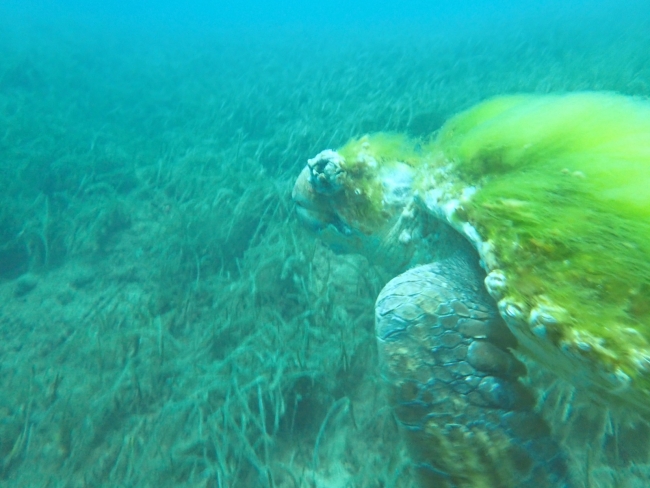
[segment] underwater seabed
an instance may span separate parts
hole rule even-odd
[[[378,374],[373,324],[373,300],[388,279],[361,257],[335,255],[305,235],[290,209],[289,190],[294,176],[271,178],[261,169],[242,188],[243,175],[236,167],[220,176],[192,177],[187,170],[201,164],[201,156],[195,154],[173,172],[159,174],[157,168],[138,172],[139,192],[123,200],[130,210],[128,222],[108,235],[82,226],[76,235],[85,253],[49,270],[41,267],[0,284],[0,317],[2,385],[0,436],[1,474],[5,486],[137,486],[414,487],[418,484]],[[540,391],[540,407],[567,448],[579,487],[647,486],[650,475],[648,456],[650,425],[627,412],[612,412],[529,363],[530,381]],[[216,269],[202,259],[207,248],[220,249],[237,266]],[[197,196],[179,200],[189,182],[197,188],[218,187],[209,200]],[[218,226],[225,218],[234,225]],[[206,228],[223,230],[202,234]]]
[[[372,306],[380,281],[362,260],[336,257],[322,247],[307,244],[289,210],[289,182],[273,181],[260,172],[243,190],[236,170],[225,180],[209,180],[221,189],[212,202],[194,198],[182,203],[164,194],[178,179],[170,174],[157,183],[140,174],[147,191],[129,201],[129,222],[98,250],[47,271],[32,271],[0,285],[2,312],[0,318],[2,381],[0,444],[2,484],[17,486],[363,486],[381,479],[388,486],[410,486],[399,479],[410,469],[397,439],[397,429],[375,371]],[[237,267],[216,272],[200,259],[204,245],[227,252]],[[204,238],[194,224],[214,225],[227,216],[236,225],[223,227],[222,232]],[[93,233],[83,234],[94,242]]]
[[[0,475],[5,486],[132,486],[417,487],[417,481],[378,374],[373,325],[373,301],[387,278],[360,257],[335,255],[305,236],[289,209],[290,178],[272,181],[261,171],[249,190],[237,188],[238,176],[207,180],[223,189],[215,203],[193,198],[181,203],[165,195],[165,189],[190,176],[181,172],[153,181],[146,172],[139,175],[147,191],[129,201],[129,225],[111,236],[103,248],[49,270],[31,272],[0,284],[2,311],[0,317],[2,385],[0,436]],[[650,425],[627,412],[612,412],[529,362],[530,380],[540,393],[540,408],[569,452],[578,486],[587,488],[644,487],[650,479],[648,456]],[[180,229],[193,229],[186,209],[198,223],[206,224],[227,214],[237,219],[238,226],[203,241],[198,230],[189,236]],[[238,269],[213,271],[199,259],[202,247],[218,245],[235,255]],[[254,201],[263,202],[262,219]]]

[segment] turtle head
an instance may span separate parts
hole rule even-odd
[[[413,193],[415,150],[404,136],[389,134],[378,134],[351,141],[338,151],[324,150],[309,161],[297,179],[292,195],[299,218],[336,252],[359,253],[401,267],[410,260],[415,220],[413,216]]]

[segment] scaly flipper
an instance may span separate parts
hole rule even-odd
[[[569,487],[566,460],[544,420],[533,411],[534,398],[518,379],[526,373],[524,366],[508,351],[516,341],[501,319],[492,300],[479,285],[483,282],[463,259],[456,257],[409,270],[390,281],[379,295],[376,306],[376,330],[383,373],[391,385],[395,414],[408,432],[409,447],[426,486],[452,488],[502,488],[529,487],[550,488]]]

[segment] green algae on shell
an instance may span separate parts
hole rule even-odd
[[[370,234],[387,215],[380,168],[409,167],[413,173],[413,198],[467,237],[477,250],[488,276],[486,283],[524,351],[548,367],[583,385],[595,387],[641,405],[650,399],[650,102],[609,93],[586,92],[561,95],[520,95],[500,97],[486,101],[450,119],[426,145],[396,134],[376,134],[353,140],[340,150],[348,177],[338,210],[352,222],[365,223],[364,232]]]
[[[550,341],[556,347],[594,362],[599,369],[631,383],[633,389],[650,393],[650,183],[650,103],[609,93],[577,93],[568,95],[502,97],[488,101],[453,118],[442,128],[431,149],[441,151],[452,166],[451,172],[464,184],[478,188],[472,198],[462,203],[464,215],[484,241],[490,241],[496,263],[507,275],[507,301],[519,304],[531,327],[545,325],[534,333],[540,341],[520,329],[518,337],[525,333],[532,342],[532,352],[542,340]],[[548,314],[547,325],[539,322],[540,310],[554,309],[559,317]]]

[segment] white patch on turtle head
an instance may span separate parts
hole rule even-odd
[[[371,155],[364,152],[359,152],[355,159],[356,164],[368,167],[374,169],[378,167],[377,160]]]
[[[345,173],[343,169],[345,162],[344,157],[335,151],[327,149],[321,152],[314,157],[308,160],[307,165],[310,172],[310,181],[317,193],[325,195],[330,195],[336,193],[342,189]]]
[[[383,195],[382,204],[386,207],[403,207],[411,201],[413,194],[413,189],[414,173],[413,168],[402,162],[397,163],[381,169],[379,175],[383,190]]]

